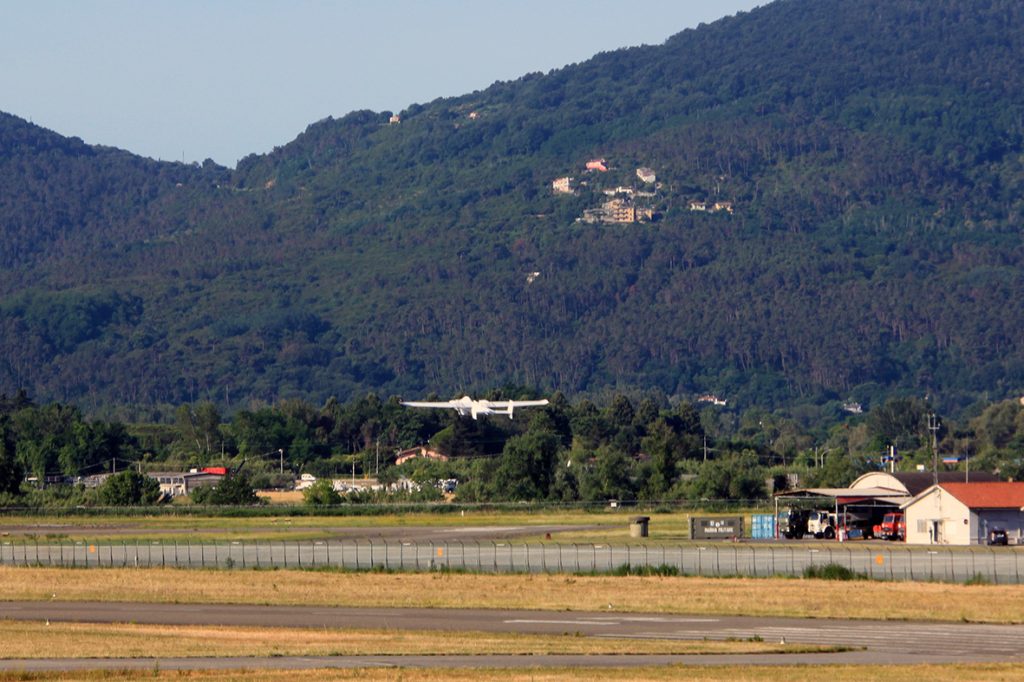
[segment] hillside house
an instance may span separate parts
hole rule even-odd
[[[606,202],[599,207],[585,210],[582,218],[583,222],[592,223],[628,224],[652,219],[654,212],[650,209],[639,209],[627,198],[615,198]]]
[[[603,158],[586,161],[585,169],[589,171],[608,172],[607,162],[604,158]]]
[[[707,211],[708,209],[707,203],[704,201],[696,200],[692,200],[688,203],[688,207],[690,211]]]
[[[654,184],[656,181],[657,177],[654,171],[647,167],[641,167],[636,169],[636,175],[643,183]]]
[[[389,124],[396,124],[400,123],[401,119],[399,115],[398,114],[394,114],[390,116],[389,120]]]
[[[556,178],[556,179],[552,181],[552,189],[555,194],[572,194],[573,192],[572,184],[573,178],[568,176]]]
[[[733,206],[732,202],[726,201],[720,201],[714,203],[711,210],[715,212],[723,211],[729,213],[733,213]]]

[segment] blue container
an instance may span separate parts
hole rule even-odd
[[[755,514],[751,516],[751,537],[754,539],[773,539],[776,535],[776,520],[773,514]]]

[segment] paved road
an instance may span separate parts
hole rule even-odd
[[[562,612],[507,610],[357,608],[273,606],[66,602],[0,602],[0,618],[13,620],[153,623],[157,624],[270,625],[277,627],[347,627],[419,630],[458,630],[554,634],[570,633],[585,636],[648,639],[718,640],[760,637],[767,641],[847,645],[865,650],[827,654],[708,656],[471,656],[417,657],[413,656],[291,657],[224,659],[146,659],[137,664],[125,659],[91,661],[0,661],[0,670],[79,669],[79,665],[113,669],[128,667],[193,668],[226,667],[357,667],[364,665],[471,667],[593,666],[742,663],[746,664],[827,663],[1024,662],[1024,626],[977,624],[672,615],[607,612]]]

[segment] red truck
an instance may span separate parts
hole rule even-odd
[[[894,540],[905,541],[906,537],[906,526],[904,512],[890,512],[885,514],[881,523],[878,527],[876,534],[879,537],[886,540]]]

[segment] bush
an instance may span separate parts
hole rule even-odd
[[[335,505],[340,504],[342,500],[340,495],[333,487],[333,482],[329,479],[320,479],[314,483],[303,492],[304,501],[308,505],[316,506]]]
[[[615,568],[611,574],[617,576],[676,576],[681,575],[678,567],[665,564],[661,564],[657,566],[642,565],[640,566],[632,566],[629,564],[624,564]]]
[[[159,484],[154,478],[130,470],[111,475],[97,490],[96,499],[100,504],[108,506],[120,506],[151,505],[156,503],[161,495]]]
[[[261,500],[256,495],[247,475],[237,473],[225,477],[218,485],[210,487],[201,487],[193,491],[190,496],[193,503],[201,505],[249,505],[260,504]]]
[[[831,563],[819,566],[809,566],[804,569],[803,574],[804,578],[810,578],[826,580],[835,580],[846,581],[867,579],[863,574],[857,573],[844,566],[834,563]]]

